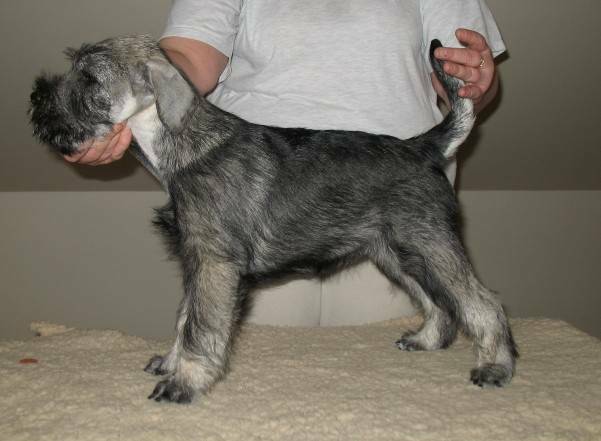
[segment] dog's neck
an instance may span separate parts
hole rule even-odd
[[[233,130],[239,118],[219,109],[201,97],[197,97],[193,102],[180,130],[176,131],[170,130],[161,120],[156,104],[147,107],[128,118],[128,125],[132,131],[132,135],[139,146],[139,152],[132,152],[149,171],[165,186],[171,175],[187,166],[227,139],[229,129]],[[220,126],[217,131],[216,125]]]
[[[155,139],[159,130],[162,126],[157,111],[156,105],[153,104],[130,117],[127,124],[130,128],[134,138],[140,147],[147,161],[157,170],[159,163],[158,153],[155,149]]]

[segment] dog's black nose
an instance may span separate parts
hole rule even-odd
[[[51,76],[43,75],[36,78],[34,83],[33,90],[30,96],[30,103],[32,108],[46,105],[54,99],[56,98],[56,94],[61,80],[61,76]]]
[[[57,100],[57,89],[61,79],[57,76],[51,76],[43,75],[36,78],[34,82],[33,89],[30,95],[30,104],[28,112],[29,117],[34,129],[34,134],[39,137],[42,141],[47,142],[48,140],[44,135],[46,131],[44,129],[53,123],[56,119],[54,108]]]
[[[42,142],[49,145],[64,154],[70,154],[74,152],[73,143],[73,131],[68,122],[64,120],[64,113],[60,109],[60,99],[59,95],[61,82],[63,81],[63,77],[58,75],[41,75],[35,79],[32,92],[30,96],[30,104],[28,113],[33,130],[33,135]]]

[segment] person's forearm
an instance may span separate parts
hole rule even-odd
[[[160,46],[165,52],[170,61],[176,66],[185,74],[187,78],[202,95],[205,95],[213,90],[216,86],[220,76],[228,62],[228,58],[216,49],[209,45],[198,41],[177,37],[168,37],[160,40]]]

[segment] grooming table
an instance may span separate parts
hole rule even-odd
[[[301,328],[245,325],[237,341],[229,375],[208,394],[187,406],[153,402],[147,398],[158,379],[142,370],[151,355],[168,351],[170,341],[152,341],[110,330],[82,330],[44,323],[32,323],[32,330],[40,335],[29,341],[0,342],[0,440],[126,440],[245,440],[358,440],[507,441],[530,440],[601,440],[601,342],[561,321],[542,319],[512,320],[513,331],[521,353],[516,377],[508,387],[480,389],[467,381],[475,360],[469,341],[461,337],[449,350],[430,352],[401,352],[393,345],[404,330],[419,327],[418,317],[362,326]]]

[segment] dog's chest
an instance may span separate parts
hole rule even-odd
[[[156,137],[162,125],[158,116],[156,105],[153,105],[129,118],[127,124],[130,128],[135,139],[141,148],[150,163],[156,168],[158,165],[158,156],[154,147]]]

